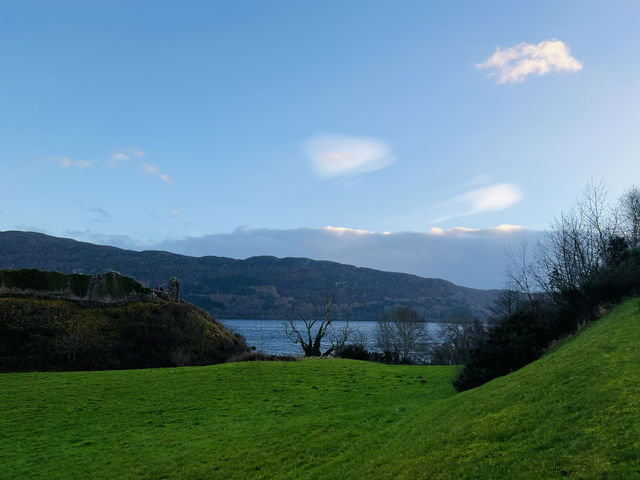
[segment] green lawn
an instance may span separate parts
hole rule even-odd
[[[450,385],[455,367],[388,366],[348,360],[311,360],[287,363],[242,363],[203,367],[124,371],[0,375],[0,479],[9,478],[407,478],[563,478],[562,470],[571,478],[640,478],[640,312],[637,298],[626,303],[542,359],[514,373],[458,395]]]

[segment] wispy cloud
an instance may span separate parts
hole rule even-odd
[[[127,235],[109,234],[98,233],[88,229],[83,230],[73,229],[68,229],[63,232],[63,235],[81,241],[89,242],[100,245],[119,246],[117,247],[139,251],[148,247],[152,244],[151,241],[147,241],[136,239],[135,240]]]
[[[95,207],[93,208],[88,208],[87,210],[98,215],[100,217],[104,219],[111,218],[111,216],[109,212],[105,209],[100,207]]]
[[[112,168],[119,168],[127,164],[131,164],[136,165],[141,172],[147,175],[153,176],[166,183],[173,183],[172,179],[157,166],[141,160],[147,156],[145,152],[136,147],[125,147],[116,152],[112,153],[110,160],[107,164],[107,167]]]
[[[480,235],[505,234],[509,234],[522,231],[524,227],[519,225],[505,224],[501,224],[495,227],[483,228],[455,227],[445,229],[438,227],[433,227],[427,232],[429,235],[442,236],[451,236],[449,237],[458,236]]]
[[[141,170],[146,174],[153,176],[159,179],[164,182],[171,184],[173,181],[169,176],[161,171],[159,167],[145,162],[140,162],[139,166]]]
[[[146,154],[142,151],[136,147],[126,147],[116,152],[112,153],[110,160],[106,165],[110,168],[118,168],[124,164],[131,162],[132,158],[144,158]]]
[[[515,46],[504,49],[497,47],[495,53],[483,62],[475,65],[477,69],[490,69],[489,77],[497,77],[497,84],[522,82],[530,75],[544,75],[553,72],[575,72],[582,69],[582,63],[570,55],[569,48],[564,42],[554,39],[543,41],[537,44],[527,43],[521,43]]]
[[[470,180],[466,185],[470,187],[478,187],[482,185],[485,185],[491,182],[491,176],[489,173],[485,172],[477,175]]]
[[[322,178],[349,178],[364,173],[379,170],[392,164],[395,160],[390,148],[385,142],[374,138],[347,136],[315,136],[305,141],[305,150],[311,161],[317,175]]]
[[[472,190],[439,204],[439,208],[451,213],[449,213],[434,220],[433,223],[439,223],[451,219],[480,213],[504,210],[519,202],[522,198],[522,194],[519,188],[515,184],[502,183]]]
[[[63,168],[72,168],[83,169],[98,164],[108,168],[115,169],[129,165],[136,166],[143,173],[157,178],[166,183],[172,184],[173,180],[169,175],[161,171],[160,167],[141,160],[146,156],[146,153],[136,147],[126,147],[112,153],[108,159],[94,160],[90,161],[84,160],[75,160],[68,157],[49,157],[48,160],[53,162]]]
[[[48,234],[52,234],[46,230],[42,229],[39,227],[27,224],[17,224],[15,225],[14,225],[13,229],[18,230],[29,232],[34,232]]]
[[[110,168],[118,168],[124,164],[129,163],[131,160],[130,156],[122,152],[116,152],[111,155],[111,158],[107,165]]]
[[[131,147],[130,149],[131,153],[134,157],[141,158],[145,157],[146,155],[146,153],[135,147]]]
[[[55,158],[51,160],[63,168],[74,168],[83,169],[91,166],[96,162],[84,160],[73,160],[68,157],[62,157],[60,158]]]

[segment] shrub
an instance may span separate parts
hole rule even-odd
[[[490,332],[487,338],[469,352],[468,359],[463,368],[453,382],[455,388],[460,391],[478,386],[493,378],[504,375],[525,365],[536,359],[542,354],[554,335],[549,323],[549,312],[538,310],[517,312],[501,320]]]
[[[551,296],[552,302],[531,304],[527,310],[520,310],[505,317],[490,331],[486,339],[470,351],[467,361],[453,383],[456,389],[460,391],[478,386],[492,379],[515,370],[537,359],[557,340],[579,330],[581,326],[597,318],[603,306],[621,301],[624,297],[638,294],[640,290],[640,249],[627,250],[623,255],[618,255],[617,262],[601,267],[595,271],[576,288],[562,290]]]
[[[371,359],[371,354],[363,345],[359,344],[348,344],[339,349],[336,353],[336,357],[338,357],[347,359],[364,360],[366,361]]]
[[[35,269],[23,269],[19,270],[5,270],[0,272],[0,283],[4,284],[7,288],[12,288],[25,289],[39,291],[49,291],[64,290],[66,283],[66,276],[57,272],[42,271]]]
[[[98,285],[98,293],[102,296],[109,296],[113,298],[122,298],[134,293],[150,293],[149,289],[145,288],[137,281],[129,277],[123,276],[115,272],[110,272],[103,275]]]
[[[227,361],[227,363],[239,362],[254,361],[296,361],[297,357],[292,356],[288,355],[277,355],[269,354],[265,352],[259,350],[257,351],[250,351],[244,352],[231,356]]]
[[[76,274],[72,274],[68,276],[71,291],[75,295],[80,298],[84,298],[87,296],[91,277],[88,275]]]

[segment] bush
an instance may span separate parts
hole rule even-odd
[[[262,351],[253,351],[249,352],[243,352],[239,354],[233,356],[228,359],[227,363],[239,362],[254,361],[296,361],[297,357],[286,355],[275,355],[266,353]]]
[[[476,387],[492,379],[509,373],[531,362],[540,356],[554,336],[549,323],[549,312],[537,310],[517,312],[501,320],[490,332],[487,338],[469,352],[468,359],[463,368],[453,382],[454,387],[459,391]]]
[[[102,276],[98,285],[98,293],[102,296],[109,296],[113,298],[123,298],[134,293],[150,293],[149,289],[145,288],[137,281],[129,277],[123,276],[115,272],[108,272]]]
[[[371,359],[371,354],[363,345],[359,344],[347,344],[340,349],[336,353],[336,357],[344,358],[346,359],[363,360],[367,361]]]
[[[8,288],[14,288],[38,291],[51,291],[64,290],[66,283],[66,276],[57,272],[42,271],[35,269],[22,269],[20,270],[8,270],[0,271],[0,284],[4,284]]]
[[[72,293],[80,298],[84,298],[87,296],[90,282],[91,278],[89,275],[77,274],[68,275],[68,279]]]
[[[600,268],[582,282],[579,288],[561,290],[552,297],[552,302],[539,302],[505,317],[490,331],[486,339],[470,351],[467,361],[453,383],[455,388],[460,391],[478,386],[492,379],[509,373],[539,358],[548,348],[550,344],[580,329],[582,325],[595,319],[603,306],[609,305],[620,301],[625,297],[640,293],[640,250],[634,249],[617,256],[617,261]]]

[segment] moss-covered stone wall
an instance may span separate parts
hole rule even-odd
[[[110,272],[98,275],[71,274],[67,275],[55,272],[32,269],[24,269],[20,270],[0,270],[0,295],[28,295],[59,298],[106,304],[123,303],[135,300],[149,300],[153,298],[152,292],[133,279],[122,275],[117,272]]]

